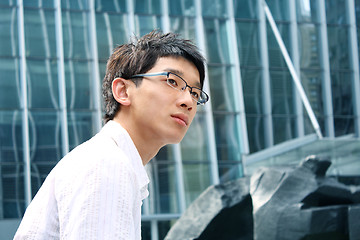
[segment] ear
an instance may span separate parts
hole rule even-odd
[[[115,78],[112,83],[112,90],[114,98],[114,99],[122,105],[127,106],[131,104],[130,99],[128,93],[128,81],[122,78]]]

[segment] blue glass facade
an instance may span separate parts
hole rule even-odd
[[[142,35],[156,28],[176,32],[196,42],[207,59],[207,79],[204,87],[211,97],[210,102],[199,109],[196,117],[182,144],[164,147],[147,167],[151,177],[150,196],[143,206],[143,239],[162,239],[172,224],[198,195],[210,185],[241,177],[247,172],[244,158],[283,143],[312,135],[315,131],[305,110],[272,30],[265,16],[263,0],[56,0],[52,1],[32,0],[0,0],[0,233],[9,220],[19,221],[27,205],[53,167],[66,153],[95,134],[101,127],[102,108],[100,88],[105,71],[106,61],[114,47],[127,41],[133,35]],[[266,0],[319,124],[323,136],[330,139],[343,138],[359,139],[360,127],[359,31],[360,25],[360,0]]]

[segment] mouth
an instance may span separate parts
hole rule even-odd
[[[179,124],[183,126],[188,126],[189,122],[189,119],[187,115],[181,113],[179,114],[174,114],[170,116]]]

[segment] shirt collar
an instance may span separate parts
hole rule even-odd
[[[149,179],[141,158],[137,149],[135,145],[127,131],[118,123],[114,121],[110,120],[105,125],[101,131],[105,133],[113,139],[119,148],[121,148],[128,157],[129,155],[129,159],[132,166],[139,182],[139,185],[141,193],[141,198],[143,199],[147,197],[148,195],[147,185],[149,184]]]

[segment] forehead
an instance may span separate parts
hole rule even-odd
[[[152,69],[150,69],[149,73],[154,72],[171,72],[176,74],[183,78],[189,85],[196,86],[200,86],[200,75],[198,70],[194,64],[190,61],[182,57],[160,57],[155,64]]]

